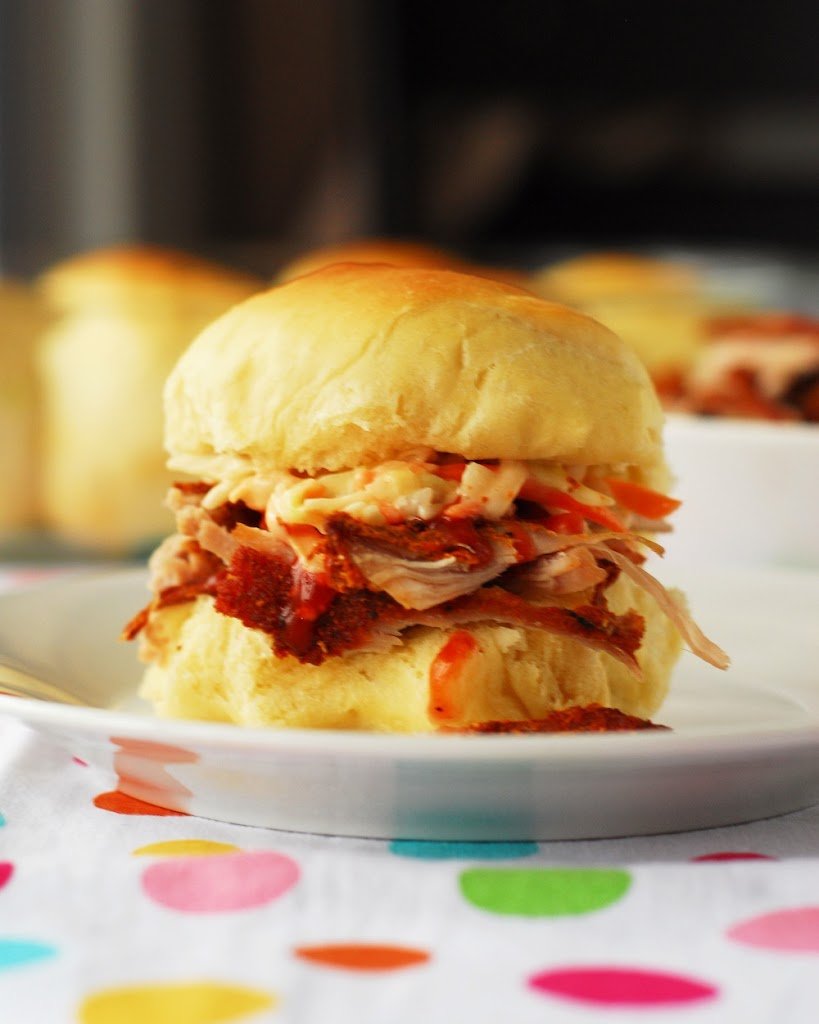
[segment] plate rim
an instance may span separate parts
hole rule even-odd
[[[456,735],[397,734],[354,731],[242,726],[230,723],[151,718],[105,708],[79,707],[0,694],[0,715],[21,721],[31,727],[45,727],[51,732],[71,731],[86,735],[145,739],[148,731],[152,742],[183,746],[206,746],[223,752],[284,754],[299,753],[328,758],[353,755],[381,759],[477,762],[518,761],[604,763],[661,759],[666,763],[703,758],[730,761],[747,756],[751,750],[755,758],[785,748],[790,752],[819,748],[819,722],[771,729],[726,731],[717,727],[683,734],[670,730],[594,734]]]

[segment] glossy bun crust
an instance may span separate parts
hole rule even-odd
[[[215,611],[210,596],[163,610],[151,620],[151,641],[163,654],[146,671],[141,691],[160,716],[233,722],[248,726],[359,729],[393,732],[424,732],[443,726],[457,728],[481,722],[543,718],[555,709],[598,702],[644,718],[652,716],[664,699],[681,643],[676,629],[643,591],[621,576],[609,590],[610,606],[617,611],[635,609],[646,618],[646,634],[638,655],[643,678],[638,679],[607,654],[591,650],[575,640],[535,630],[486,625],[470,629],[479,646],[450,697],[452,717],[443,722],[430,715],[430,667],[452,631],[418,627],[404,634],[402,645],[384,652],[351,654],[313,666],[275,657],[265,635]]]
[[[310,250],[295,258],[281,269],[277,277],[277,282],[282,283],[340,262],[371,264],[386,264],[394,266],[463,270],[466,264],[456,255],[419,242],[381,238],[363,238]]]
[[[237,306],[206,329],[183,354],[165,388],[166,446],[172,457],[242,455],[260,467],[314,472],[371,464],[425,448],[456,453],[469,459],[504,458],[557,461],[572,464],[627,463],[648,474],[661,460],[661,411],[644,367],[611,331],[588,317],[507,284],[450,271],[339,263],[262,293]]]

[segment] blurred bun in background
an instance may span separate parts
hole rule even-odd
[[[696,294],[702,288],[698,273],[689,265],[626,253],[614,252],[592,252],[552,264],[535,274],[534,281],[539,290],[560,296],[567,304],[575,306],[602,300],[631,300],[649,298],[686,298]]]
[[[37,403],[34,364],[36,341],[47,324],[46,311],[34,292],[25,285],[15,281],[1,281],[0,286],[0,536],[32,526],[36,518],[37,467],[36,422]]]
[[[166,529],[168,516],[162,502],[170,482],[162,444],[162,386],[177,358],[195,335],[211,320],[261,287],[259,280],[223,266],[174,250],[135,245],[95,250],[58,263],[40,278],[40,292],[56,318],[43,339],[38,365],[42,399],[42,514],[45,524],[64,542],[107,553],[128,554],[146,545]]]
[[[705,320],[716,305],[706,290],[706,283],[694,268],[684,263],[616,252],[608,253],[594,252],[547,266],[534,274],[530,287],[542,296],[577,308],[608,326],[635,350],[655,379],[678,374],[694,361],[705,339]]]

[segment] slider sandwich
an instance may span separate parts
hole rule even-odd
[[[166,444],[178,481],[169,494],[177,529],[150,558],[152,600],[125,628],[126,638],[140,637],[141,655],[148,664],[142,689],[161,715],[261,725],[409,731],[503,728],[503,723],[535,723],[562,709],[601,706],[645,718],[661,705],[682,640],[698,655],[723,668],[728,660],[695,626],[681,602],[650,575],[644,565],[677,502],[665,496],[668,480],[661,447],[662,413],[639,359],[612,332],[586,316],[507,284],[444,270],[336,264],[252,297],[211,324],[182,355],[165,386]]]

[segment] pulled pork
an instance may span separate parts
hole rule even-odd
[[[353,651],[380,650],[400,642],[402,632],[416,626],[448,627],[492,623],[542,629],[609,653],[639,675],[636,653],[643,637],[644,620],[634,611],[618,616],[607,607],[605,591],[622,570],[647,589],[673,618],[696,653],[717,665],[727,663],[721,651],[707,641],[659,584],[641,568],[641,544],[657,549],[654,543],[623,528],[614,515],[590,509],[614,530],[592,520],[579,532],[562,532],[567,517],[577,528],[577,510],[570,504],[557,516],[531,516],[531,501],[521,501],[500,518],[438,516],[428,521],[418,518],[372,525],[341,511],[330,513],[320,530],[311,525],[267,522],[264,514],[235,501],[208,508],[206,484],[184,484],[173,487],[168,502],[176,514],[177,532],[159,547],[150,560],[152,602],[124,628],[127,639],[141,634],[157,609],[212,594],[216,610],[268,635],[275,654],[312,664]]]

